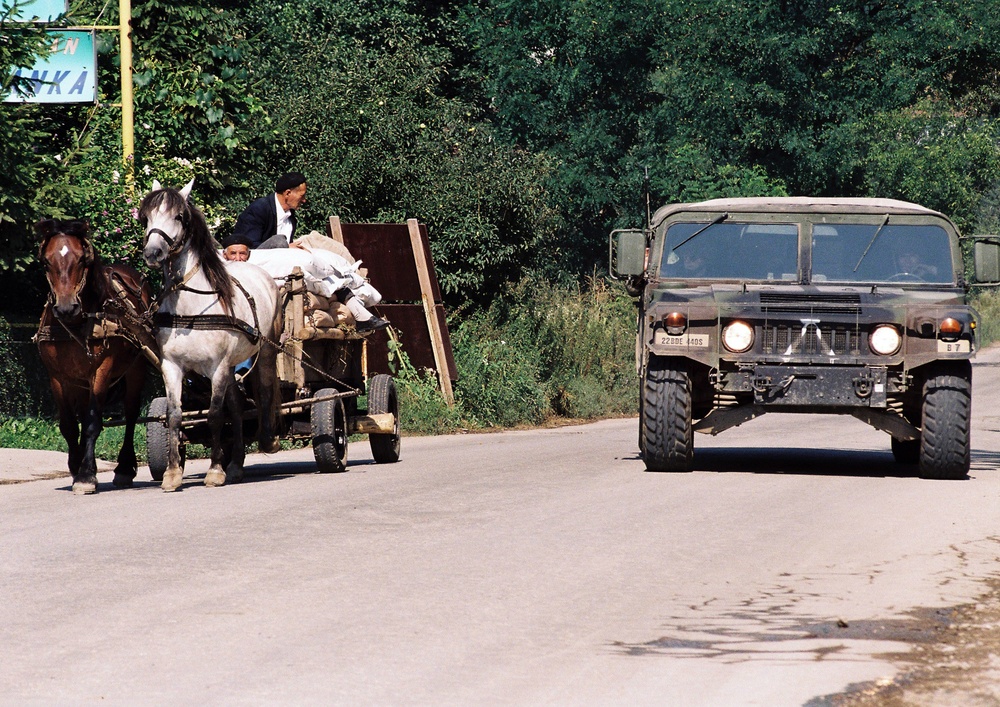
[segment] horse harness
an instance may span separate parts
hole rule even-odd
[[[151,316],[152,324],[157,328],[212,330],[227,329],[244,334],[253,345],[257,345],[262,336],[259,325],[259,320],[255,300],[237,278],[230,276],[231,280],[242,293],[249,303],[254,321],[252,325],[230,314],[212,315],[208,314],[198,315],[179,315],[157,311],[168,295],[181,290],[203,295],[218,295],[215,290],[199,290],[186,285],[199,268],[195,267],[185,275],[183,279],[164,289],[150,308],[147,317]]]
[[[136,314],[136,302],[142,302],[141,288],[136,288],[124,279],[121,274],[110,267],[104,267],[97,271],[99,276],[106,277],[111,291],[106,297],[97,311],[84,313],[78,322],[70,324],[51,314],[52,324],[41,325],[32,339],[34,343],[74,341],[86,351],[89,358],[93,359],[95,355],[92,349],[94,342],[102,342],[113,337],[120,337],[128,340],[158,365],[159,359],[149,346],[155,344],[150,331],[140,325],[141,319]],[[89,265],[76,289],[77,296],[86,284]],[[54,299],[50,291],[46,308],[50,309]]]

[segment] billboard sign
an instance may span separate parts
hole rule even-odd
[[[3,101],[9,103],[96,103],[96,76],[97,58],[94,31],[49,31],[52,42],[51,53],[46,57],[38,59],[33,67],[22,67],[14,70],[12,75],[28,80],[27,86],[21,85],[26,93],[20,94],[12,88]]]
[[[4,17],[10,13],[16,2],[17,6],[13,15],[5,20],[12,22],[53,22],[58,16],[67,13],[67,0],[0,0],[0,17]]]

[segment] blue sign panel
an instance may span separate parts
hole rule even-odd
[[[67,12],[67,0],[18,0],[16,9],[6,21],[19,22],[52,22],[60,15]],[[0,0],[0,17],[6,15],[14,6],[16,0]]]
[[[22,87],[26,94],[20,94],[12,89],[3,102],[66,103],[92,103],[96,101],[96,47],[93,31],[49,31],[52,42],[51,55],[37,61],[33,67],[15,69],[13,75],[28,80]]]

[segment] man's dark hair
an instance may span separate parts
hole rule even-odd
[[[275,192],[280,194],[289,189],[294,189],[300,185],[305,183],[306,179],[304,175],[298,172],[289,172],[278,178],[275,185]]]

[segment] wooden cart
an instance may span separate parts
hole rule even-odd
[[[280,292],[284,322],[277,372],[280,395],[278,426],[281,438],[287,440],[311,440],[318,472],[340,472],[346,469],[348,441],[351,434],[368,434],[373,458],[378,463],[398,462],[400,454],[398,399],[395,383],[391,375],[381,373],[368,377],[366,334],[358,334],[352,325],[332,327],[315,326],[307,315],[307,293],[303,275],[297,270],[285,279]],[[186,381],[183,403],[181,459],[185,459],[184,446],[186,442],[210,445],[210,433],[207,423],[209,383],[194,376]],[[154,480],[161,481],[167,465],[166,397],[152,400],[146,422],[146,435],[149,469]],[[253,391],[238,383],[245,396],[244,433],[249,440],[256,430],[256,413],[253,402]],[[368,404],[363,408],[358,404],[362,395]]]

